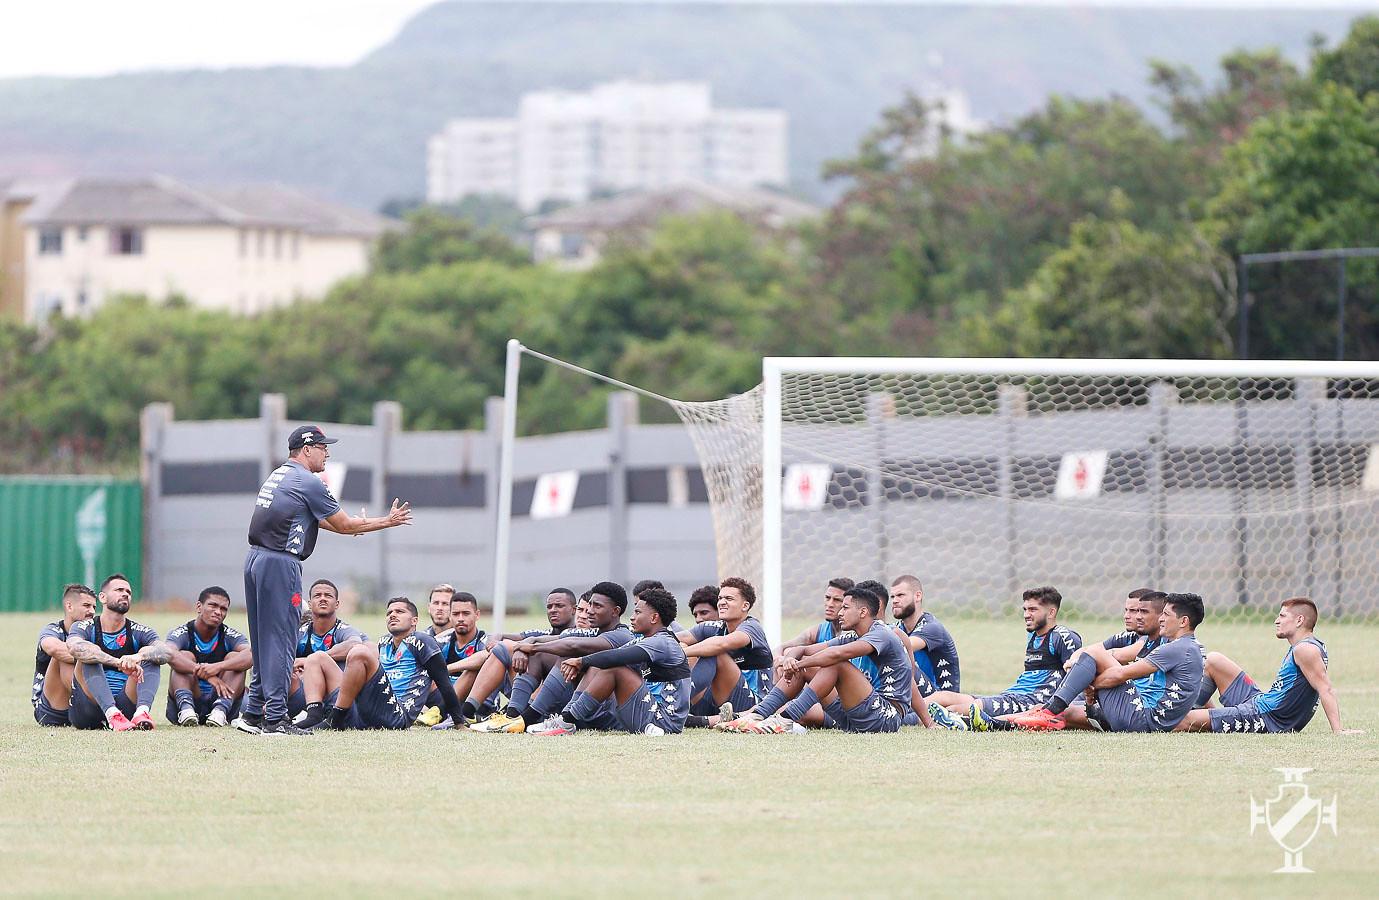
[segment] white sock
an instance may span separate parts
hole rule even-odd
[[[149,708],[145,705],[141,705],[136,707],[134,715],[138,716],[141,713],[145,714],[149,714],[150,712]]]
[[[105,716],[108,722],[115,714],[119,713],[118,706],[113,706],[105,709]]]

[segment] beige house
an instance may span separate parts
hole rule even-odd
[[[733,188],[701,182],[689,182],[659,190],[630,191],[610,198],[563,208],[549,214],[530,217],[525,221],[532,240],[533,257],[538,262],[549,262],[566,269],[585,269],[596,263],[609,239],[617,234],[634,235],[650,231],[663,217],[696,215],[714,210],[727,210],[758,227],[770,230],[783,230],[818,216],[821,211],[813,205],[771,190],[758,188]]]
[[[144,294],[156,300],[179,294],[198,306],[249,315],[303,297],[320,297],[336,280],[364,272],[374,242],[390,221],[363,211],[325,202],[279,185],[249,185],[230,188],[193,187],[165,176],[136,178],[82,178],[32,189],[17,183],[0,187],[0,266],[5,270],[0,313],[40,322],[54,312],[70,316],[88,313],[117,293]]]

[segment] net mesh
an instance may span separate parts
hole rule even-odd
[[[948,609],[976,614],[1004,614],[1025,587],[1053,583],[1070,606],[1085,614],[1118,615],[1128,590],[1144,586],[1201,593],[1212,616],[1258,616],[1292,595],[1311,596],[1326,616],[1374,620],[1379,579],[1379,462],[1372,450],[1379,437],[1379,380],[891,375],[782,374],[783,486],[780,510],[784,614],[812,614],[821,588],[831,576],[888,579],[910,572]],[[713,509],[720,574],[761,578],[762,395],[760,389],[716,403],[676,404],[696,443]]]

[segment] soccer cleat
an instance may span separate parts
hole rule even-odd
[[[264,736],[304,736],[313,734],[311,730],[299,728],[288,720],[284,719],[265,723],[259,733]]]
[[[558,715],[552,715],[542,722],[527,729],[525,733],[542,736],[563,736],[577,733],[577,726]]]
[[[480,722],[470,727],[475,732],[491,734],[498,733],[524,733],[527,729],[526,724],[521,716],[509,716],[503,713],[494,713]]]
[[[739,733],[756,734],[802,734],[807,733],[805,727],[780,715],[776,714],[766,718],[746,719],[735,720],[738,726],[735,730]]]
[[[260,734],[263,726],[263,720],[262,715],[242,714],[232,722],[232,726],[236,729],[247,734],[256,735]]]
[[[1008,723],[995,718],[984,712],[979,703],[973,703],[966,717],[971,731],[982,732],[1011,730],[1012,726]]]
[[[667,733],[661,727],[653,723],[649,723],[643,730],[642,734],[649,736],[663,736]]]
[[[136,711],[133,717],[129,720],[132,727],[139,730],[153,730],[155,725],[148,711],[140,709]]]
[[[118,710],[107,715],[107,726],[111,731],[122,732],[131,730],[135,727],[131,721],[121,712]]]
[[[413,724],[420,726],[429,727],[438,725],[442,719],[442,714],[440,708],[433,706],[427,706],[417,718]]]
[[[1020,730],[1037,731],[1051,731],[1062,730],[1066,723],[1063,715],[1051,713],[1047,708],[1040,707],[1035,709],[1008,717],[1006,721]]]
[[[178,712],[177,721],[178,726],[188,727],[199,726],[200,721],[196,712],[193,708],[188,706],[180,708]]]
[[[720,723],[733,720],[735,713],[732,703],[730,701],[722,704],[719,708],[718,714]]]
[[[208,716],[204,724],[210,727],[225,727],[228,723],[228,718],[225,710],[220,707],[214,707]]]
[[[714,730],[736,733],[750,733],[748,727],[762,720],[762,716],[748,710],[736,718],[722,719],[714,726]]]
[[[959,717],[955,716],[936,702],[929,702],[927,706],[927,710],[936,727],[958,731],[968,731],[968,726]]]

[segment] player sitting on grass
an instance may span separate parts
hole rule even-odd
[[[1333,733],[1363,733],[1343,730],[1337,699],[1328,675],[1328,656],[1324,643],[1313,634],[1318,618],[1318,611],[1311,599],[1299,597],[1284,601],[1274,623],[1275,636],[1289,644],[1275,679],[1268,691],[1262,691],[1241,667],[1219,652],[1207,654],[1206,676],[1221,693],[1222,708],[1192,709],[1178,726],[1178,730],[1230,733],[1275,733],[1300,731],[1311,721],[1319,702]]]
[[[452,688],[462,703],[469,695],[480,669],[489,656],[487,648],[488,639],[486,633],[477,627],[480,614],[477,599],[469,592],[457,591],[450,595],[451,611],[448,620],[449,628],[435,636],[441,645]],[[434,685],[428,694],[424,711],[418,719],[418,725],[435,726],[443,719],[440,709],[442,702],[438,689]]]
[[[1041,704],[1051,696],[1074,652],[1083,645],[1077,632],[1056,624],[1062,597],[1055,587],[1045,586],[1026,590],[1022,595],[1022,614],[1029,637],[1026,646],[1023,672],[1007,690],[997,695],[976,697],[953,691],[939,691],[927,698],[952,712],[967,715],[972,729],[977,731],[1002,730],[1010,727],[994,716],[1025,711]]]
[[[725,706],[730,704],[733,709],[746,709],[758,702],[770,688],[773,655],[763,627],[750,613],[756,601],[755,591],[751,584],[739,577],[729,577],[720,583],[717,607],[719,619],[699,623],[678,637],[691,661],[694,693],[691,710],[693,726],[716,724],[707,717],[726,711]]]
[[[560,715],[561,725],[544,729],[541,733],[550,736],[571,734],[581,728],[624,731],[635,734],[658,735],[683,732],[688,712],[691,687],[690,670],[684,648],[670,629],[676,615],[676,598],[663,588],[645,588],[636,598],[630,628],[637,636],[625,645],[584,656],[569,657],[560,664],[564,679],[578,686]]]
[[[1125,664],[1145,657],[1166,640],[1160,633],[1161,614],[1167,594],[1150,589],[1136,589],[1127,600],[1125,618],[1127,629],[1104,640],[1101,645],[1120,663]],[[1076,698],[1063,714],[1066,728],[1079,729],[1101,729],[1101,724],[1097,719],[1088,719],[1086,702]],[[1085,647],[1073,654],[1066,668],[1070,670],[1085,651]],[[1087,688],[1087,701],[1095,701],[1094,689]]]
[[[224,588],[212,586],[201,591],[196,602],[196,618],[169,631],[166,641],[174,650],[170,660],[169,691],[165,714],[169,722],[183,726],[205,725],[222,728],[238,714],[246,686],[246,674],[252,665],[252,652],[247,638],[240,632],[223,624],[232,602]]]
[[[839,623],[845,632],[822,645],[785,651],[780,670],[781,680],[753,711],[721,727],[725,730],[756,733],[803,732],[801,720],[823,701],[823,713],[842,730],[857,733],[898,731],[911,709],[913,662],[908,647],[894,629],[878,620],[883,604],[879,594],[859,585],[846,592]],[[850,661],[864,655],[873,657],[883,682],[878,687]],[[837,699],[827,700],[836,691]]]
[[[925,677],[915,679],[921,687],[921,694],[926,697],[938,690],[960,692],[960,664],[955,642],[950,632],[932,613],[924,609],[924,596],[921,581],[915,575],[901,575],[892,582],[889,592],[892,618],[896,619],[895,626],[911,648],[918,670]]]
[[[483,661],[468,696],[461,703],[467,721],[474,721],[486,710],[495,707],[499,693],[508,696],[508,707],[500,712],[494,712],[472,727],[479,732],[521,732],[525,727],[520,712],[527,707],[533,693],[547,674],[546,665],[555,657],[540,657],[535,664],[526,654],[515,652],[517,644],[529,638],[543,638],[575,634],[578,630],[573,625],[578,604],[571,589],[560,587],[549,592],[546,599],[546,610],[549,628],[528,630],[512,634],[505,634],[490,642],[487,656]],[[589,629],[584,637],[598,633]]]
[[[807,647],[830,640],[839,633],[838,620],[845,592],[854,587],[854,580],[840,576],[829,580],[823,593],[822,618],[820,622],[805,629],[795,638],[781,645],[781,651],[796,647]]]
[[[157,631],[126,618],[132,602],[132,588],[126,576],[115,574],[106,578],[100,589],[101,613],[89,620],[75,623],[68,634],[68,648],[75,661],[75,681],[69,713],[70,724],[77,729],[96,729],[107,727],[114,731],[151,730],[155,726],[149,711],[158,691],[162,666],[168,662],[172,653],[170,646],[160,640]]]
[[[544,656],[543,665],[554,662],[526,709],[521,710],[522,727],[517,729],[515,721],[508,732],[522,731],[533,734],[564,730],[565,723],[560,714],[572,697],[575,685],[565,678],[559,668],[558,661],[575,656],[585,656],[608,649],[620,647],[632,640],[632,634],[620,620],[627,606],[626,592],[621,585],[605,581],[594,585],[588,596],[588,620],[595,633],[579,633],[544,638],[536,637],[522,641],[514,649],[514,654],[521,652],[534,663]]]
[[[430,684],[435,683],[446,711],[458,719],[460,706],[449,681],[441,648],[431,635],[416,632],[418,609],[406,596],[389,599],[386,610],[386,625],[389,635],[374,645],[360,643],[350,646],[343,673],[328,654],[320,651],[308,657],[303,679],[307,700],[307,714],[300,727],[307,730],[328,725],[332,728],[405,729],[414,724]]]
[[[295,658],[290,683],[289,712],[294,718],[294,725],[304,718],[306,699],[301,680],[306,658],[316,652],[324,652],[337,662],[338,667],[343,670],[347,655],[353,643],[368,643],[368,637],[364,632],[338,618],[339,599],[337,586],[329,580],[319,579],[311,585],[307,604],[309,620],[299,628],[295,650]],[[235,719],[234,726],[241,727],[243,719]]]
[[[1164,640],[1143,657],[1124,664],[1103,646],[1086,646],[1053,696],[1044,704],[1032,710],[1007,717],[1009,723],[1026,730],[1062,730],[1065,726],[1064,711],[1090,687],[1095,689],[1097,706],[1087,712],[1108,730],[1116,732],[1163,732],[1173,730],[1195,703],[1203,674],[1201,653],[1193,632],[1205,617],[1202,597],[1189,593],[1172,593],[1165,596],[1159,618],[1159,633]]]
[[[719,590],[717,586],[710,584],[694,589],[687,605],[695,624],[717,620],[718,615],[717,605]]]
[[[440,641],[444,640],[443,635],[452,628],[452,601],[457,589],[448,583],[442,583],[433,587],[428,596],[427,612],[432,623],[423,631]]]
[[[31,698],[36,722],[42,726],[60,727],[69,725],[69,714],[75,670],[75,659],[67,645],[67,640],[72,628],[76,623],[94,618],[97,600],[94,590],[82,584],[67,584],[62,591],[63,618],[47,624],[40,630],[37,643],[34,680],[32,685]]]

